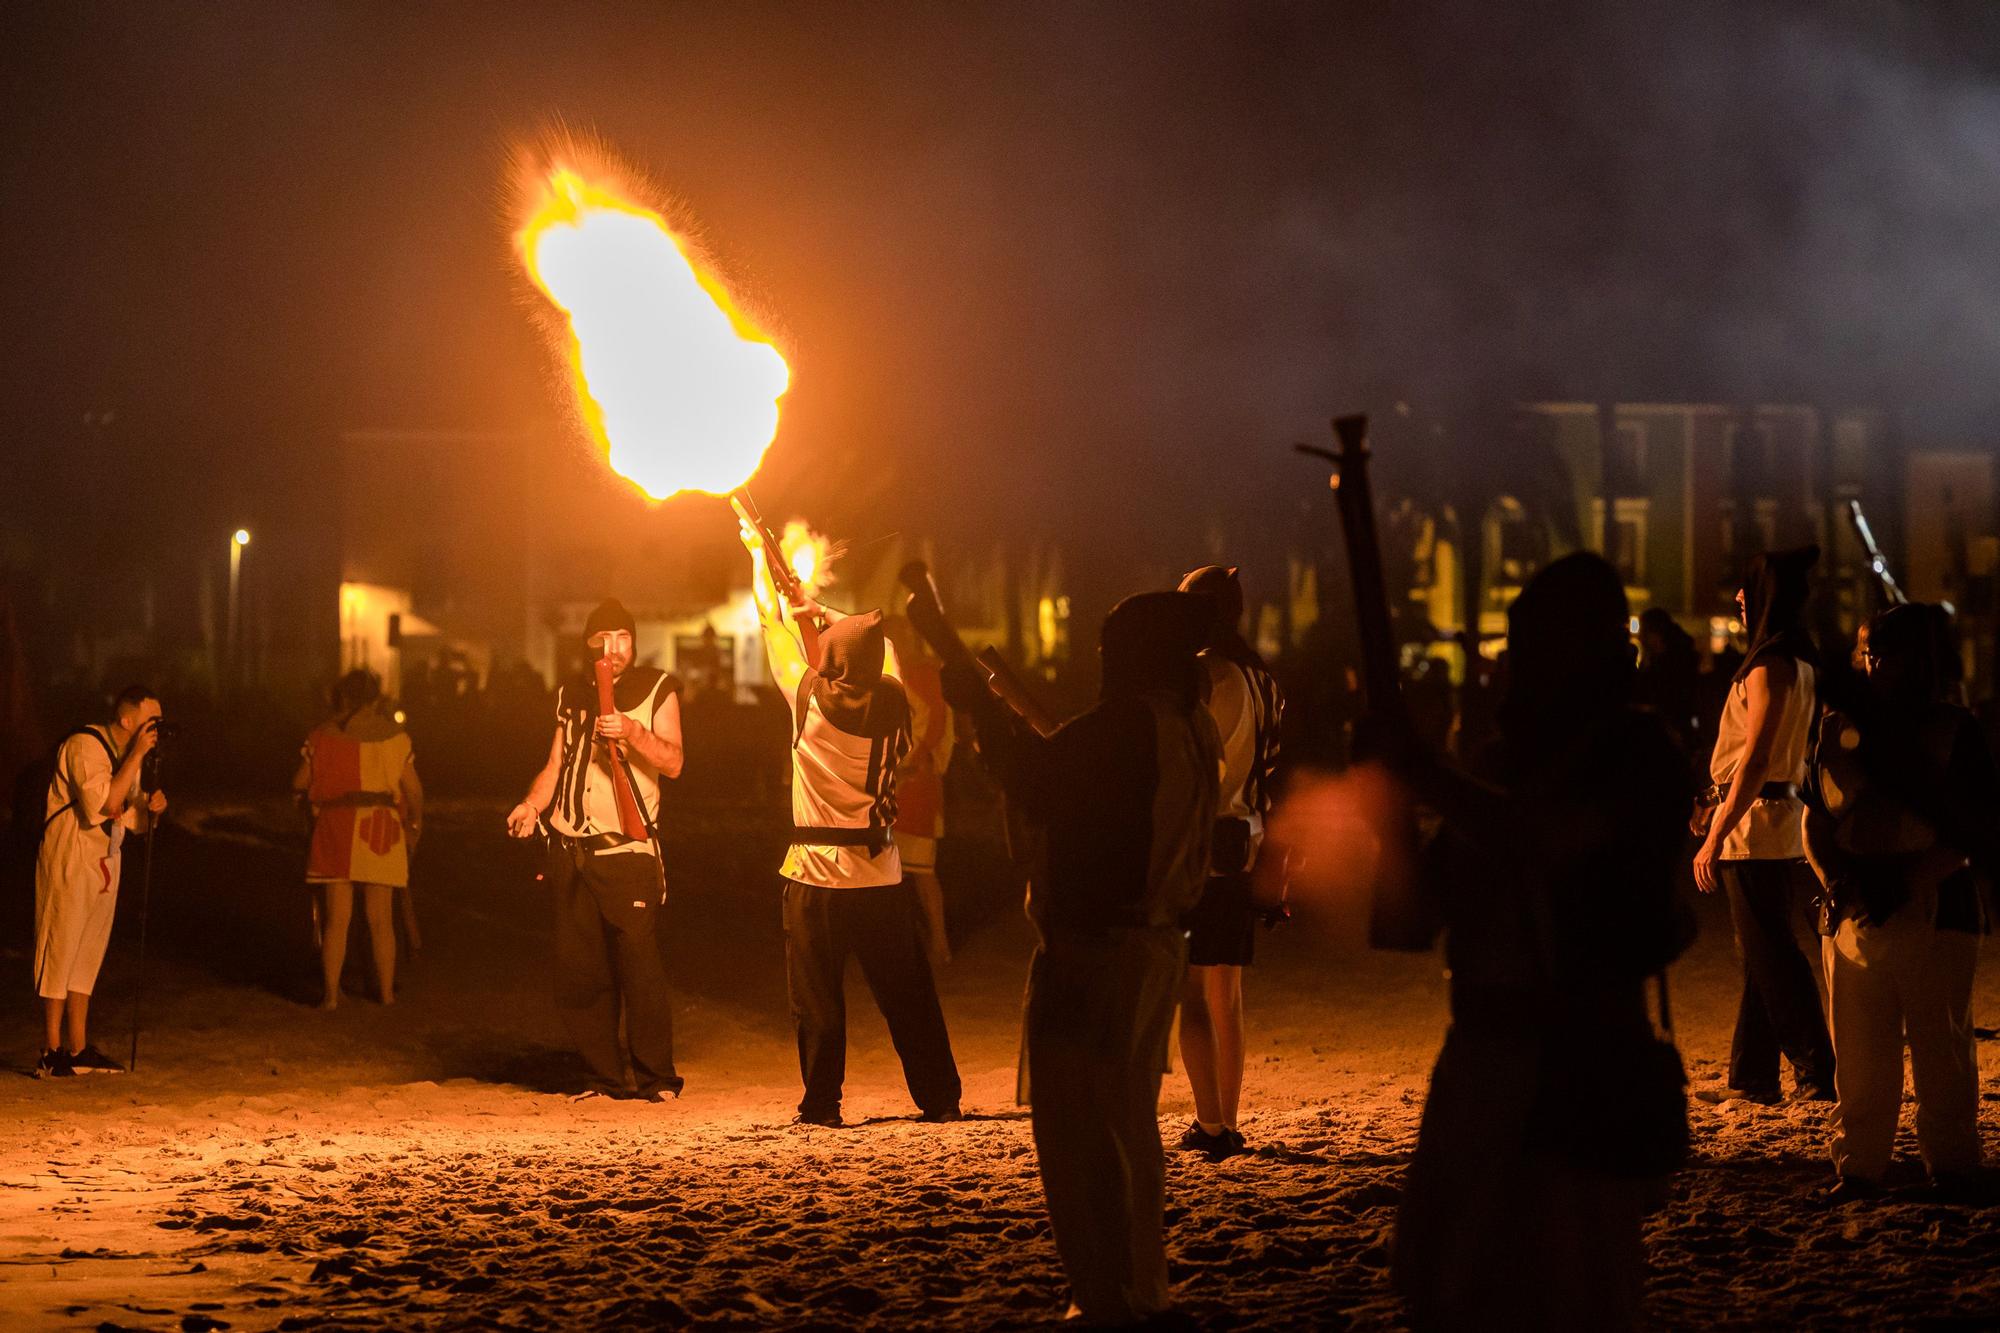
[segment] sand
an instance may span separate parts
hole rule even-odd
[[[918,1125],[882,1027],[857,980],[851,993],[847,1128],[791,1127],[797,1083],[780,970],[772,826],[747,807],[681,812],[669,946],[685,1097],[661,1104],[568,1101],[579,1075],[547,1003],[546,943],[530,852],[494,839],[497,809],[446,803],[434,811],[418,877],[427,940],[389,1011],[354,993],[336,1013],[316,1012],[291,829],[281,805],[193,808],[159,849],[146,1036],[136,1073],[56,1083],[0,1078],[0,1319],[9,1328],[205,1329],[743,1327],[1034,1327],[1059,1318],[1066,1298],[1041,1205],[1027,1120],[1011,1103],[1020,987],[1030,937],[998,886],[967,872],[955,915],[965,939],[942,985],[970,1114],[958,1125]],[[1169,1153],[1169,1248],[1182,1307],[1205,1327],[1398,1328],[1385,1273],[1395,1202],[1444,1018],[1437,960],[1362,949],[1355,903],[1335,887],[1261,942],[1253,975],[1246,1129],[1254,1154],[1219,1164]],[[1991,1209],[1934,1202],[1912,1187],[1879,1201],[1829,1207],[1821,1111],[1736,1105],[1695,1109],[1696,1156],[1649,1227],[1649,1316],[1662,1328],[2000,1326],[2000,1228]],[[1698,1084],[1719,1080],[1736,994],[1726,915],[1708,907],[1703,940],[1674,974],[1682,1044]],[[100,1045],[124,1051],[136,969],[128,909],[98,1003]],[[2000,1129],[2000,1062],[1983,1042],[1985,1130]],[[1184,1082],[1169,1077],[1160,1121],[1170,1143],[1190,1115]],[[34,1032],[24,1017],[0,1053],[19,1072],[33,1062]],[[2000,987],[1981,977],[1981,1021],[2000,1011]],[[367,991],[365,951],[355,951],[349,988]],[[25,960],[13,956],[6,975],[25,995]]]

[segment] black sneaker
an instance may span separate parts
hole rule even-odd
[[[82,1051],[66,1056],[76,1075],[105,1074],[121,1074],[126,1072],[125,1067],[90,1044],[86,1044]]]
[[[1230,1133],[1227,1129],[1212,1135],[1202,1129],[1198,1121],[1190,1124],[1177,1143],[1179,1150],[1197,1152],[1217,1160],[1226,1155],[1232,1155]]]
[[[794,1125],[832,1128],[843,1127],[844,1122],[839,1111],[835,1110],[827,1113],[809,1115],[803,1111],[797,1114],[792,1122]]]
[[[74,1077],[77,1072],[69,1056],[59,1049],[42,1051],[32,1075],[37,1079]]]

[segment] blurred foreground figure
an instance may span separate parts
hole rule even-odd
[[[853,956],[882,1013],[922,1120],[937,1122],[959,1119],[961,1084],[924,942],[918,899],[906,876],[893,830],[897,817],[897,775],[911,744],[909,704],[899,682],[884,675],[885,639],[880,612],[843,616],[816,605],[786,607],[772,580],[761,539],[747,527],[742,536],[753,557],[753,585],[772,674],[792,706],[792,842],[782,866],[787,983],[804,1087],[797,1116],[799,1124],[839,1126],[845,1071],[845,969]],[[809,664],[793,616],[819,618],[817,661]]]
[[[1653,1032],[1645,985],[1691,942],[1693,921],[1672,891],[1692,793],[1687,767],[1659,723],[1627,706],[1633,668],[1624,591],[1614,570],[1596,555],[1572,555],[1552,564],[1532,580],[1509,610],[1510,688],[1500,714],[1500,740],[1469,777],[1412,757],[1408,765],[1425,797],[1445,816],[1444,864],[1432,887],[1445,931],[1452,1018],[1432,1079],[1395,1233],[1393,1277],[1417,1329],[1621,1329],[1637,1322],[1642,1284],[1641,1219],[1686,1148],[1686,1093],[1677,1053]]]
[[[558,692],[556,729],[547,763],[506,819],[510,836],[528,838],[544,820],[549,834],[546,879],[553,900],[556,1004],[589,1073],[589,1083],[582,1095],[657,1101],[680,1093],[685,1083],[674,1067],[671,997],[658,943],[657,917],[666,897],[657,833],[662,812],[660,780],[679,777],[683,762],[678,680],[651,667],[633,665],[636,622],[621,602],[607,598],[586,619],[585,646],[612,665],[612,710],[601,710],[598,686],[589,675],[565,683]],[[614,770],[619,748],[649,837],[633,838],[622,832]]]
[[[1806,815],[1806,846],[1822,885],[1822,951],[1838,1066],[1832,1150],[1838,1197],[1875,1193],[1891,1160],[1903,1090],[1903,1047],[1907,1038],[1917,1104],[1918,1147],[1933,1182],[1948,1190],[1969,1184],[1982,1163],[1977,1118],[1979,1094],[1971,998],[1980,935],[1988,928],[1977,876],[1995,867],[1995,811],[2000,808],[2000,787],[1984,736],[1970,712],[1949,701],[1957,689],[1936,627],[1943,609],[1914,604],[1892,607],[1874,618],[1866,642],[1864,687],[1828,711],[1821,729],[1814,770],[1819,801]]]
[[[43,1020],[43,1049],[34,1072],[37,1078],[123,1072],[123,1066],[87,1041],[88,1006],[112,930],[121,875],[123,843],[128,833],[147,833],[168,802],[162,793],[144,791],[143,763],[159,742],[161,701],[144,686],[131,686],[116,697],[110,722],[73,731],[58,747],[48,789],[36,869],[34,978]]]
[[[1181,923],[1207,879],[1221,750],[1213,723],[1200,703],[1197,653],[1208,641],[1215,607],[1207,597],[1177,592],[1134,595],[1113,608],[1102,629],[1103,690],[1098,704],[1044,741],[1003,706],[969,668],[946,668],[945,693],[953,705],[973,713],[980,749],[1020,813],[1046,830],[1046,865],[1032,881],[1028,907],[1041,941],[1031,964],[1025,1031],[1026,1076],[1038,1161],[1057,1245],[1078,1314],[1098,1323],[1138,1322],[1170,1305],[1163,1237],[1164,1158],[1156,1113],[1175,1004],[1186,974],[1186,943]]]
[[[1259,912],[1252,899],[1252,876],[1264,839],[1264,822],[1272,805],[1284,700],[1275,679],[1240,632],[1244,608],[1242,588],[1235,568],[1208,565],[1185,576],[1179,590],[1211,597],[1217,612],[1212,634],[1199,659],[1206,682],[1206,706],[1222,746],[1219,800],[1209,871],[1200,898],[1188,916],[1188,968],[1182,996],[1180,1043],[1197,1115],[1178,1145],[1218,1160],[1248,1151],[1238,1124],[1244,1067],[1243,970],[1252,962]]]
[[[292,787],[305,795],[314,822],[305,881],[324,894],[324,910],[318,913],[323,990],[320,1008],[330,1010],[338,1005],[356,885],[360,887],[380,1000],[386,1005],[395,1003],[395,895],[409,888],[409,859],[420,836],[423,795],[408,734],[381,709],[380,679],[364,668],[346,673],[335,687],[335,715],[307,736]]]
[[[1737,598],[1751,646],[1728,687],[1710,765],[1711,786],[1699,806],[1692,831],[1705,837],[1692,863],[1700,892],[1727,891],[1743,973],[1743,987],[1732,1045],[1727,1088],[1701,1090],[1696,1096],[1715,1103],[1738,1098],[1769,1104],[1780,1098],[1780,1051],[1792,1064],[1797,1096],[1816,1101],[1833,1100],[1835,1059],[1814,977],[1793,930],[1794,898],[1811,884],[1803,840],[1800,785],[1805,779],[1809,738],[1818,709],[1816,652],[1803,626],[1810,570],[1819,556],[1816,546],[1756,557]]]
[[[953,713],[943,696],[939,666],[907,619],[899,616],[884,619],[884,629],[894,651],[911,713],[912,745],[897,773],[894,835],[905,876],[914,890],[921,912],[927,953],[934,970],[951,962],[942,886],[937,874],[938,845],[944,833],[945,772],[949,765],[954,743]]]

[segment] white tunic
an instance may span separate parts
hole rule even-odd
[[[1719,854],[1721,860],[1776,860],[1804,858],[1802,800],[1795,797],[1779,800],[1757,799],[1725,840]],[[1798,784],[1805,781],[1808,743],[1817,706],[1814,668],[1808,663],[1795,660],[1796,682],[1783,703],[1765,782]],[[1749,748],[1747,679],[1731,684],[1719,723],[1710,772],[1713,783],[1731,783]]]
[[[904,877],[900,857],[889,830],[895,822],[896,770],[910,750],[911,738],[905,726],[886,736],[867,737],[840,730],[827,720],[816,697],[807,694],[803,722],[793,743],[792,819],[798,827],[882,829],[885,846],[872,856],[867,846],[792,845],[780,871],[788,880],[816,887],[851,888],[894,885]]]

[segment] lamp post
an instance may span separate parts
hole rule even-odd
[[[226,630],[227,685],[232,693],[239,682],[240,668],[238,636],[239,632],[239,596],[242,553],[250,541],[250,532],[245,528],[237,528],[231,536],[229,554],[229,570]]]

